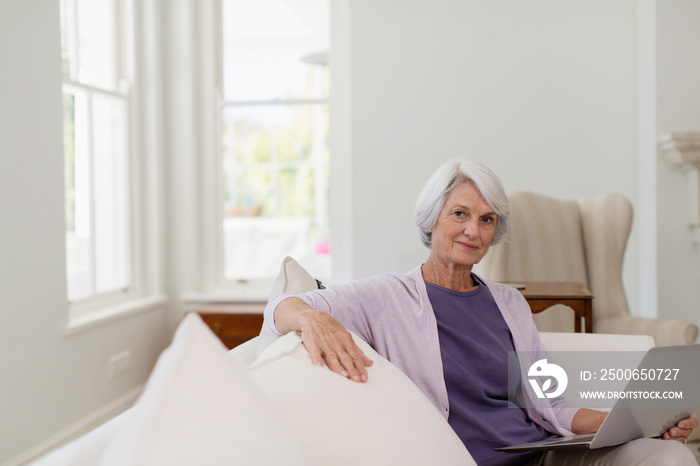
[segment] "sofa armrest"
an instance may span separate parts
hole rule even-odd
[[[656,346],[667,346],[693,344],[698,336],[698,327],[694,324],[672,319],[652,319],[633,316],[622,316],[601,320],[594,323],[594,331],[602,333],[631,334],[636,334],[649,335],[653,337]]]
[[[540,332],[539,335],[545,347],[550,351],[645,351],[654,346],[654,342],[653,338],[647,335],[631,335],[584,333],[552,332]]]

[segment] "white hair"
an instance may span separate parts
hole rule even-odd
[[[510,209],[508,198],[500,180],[490,169],[480,163],[455,159],[447,162],[437,169],[429,179],[419,195],[414,212],[414,218],[422,242],[427,248],[431,248],[432,240],[432,233],[439,215],[450,192],[458,186],[467,182],[473,182],[489,206],[498,217],[496,228],[491,244],[497,244],[505,237]]]

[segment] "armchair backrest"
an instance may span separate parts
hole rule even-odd
[[[586,284],[594,296],[593,304],[594,326],[597,320],[629,313],[621,280],[622,260],[631,225],[632,208],[628,200],[621,195],[611,194],[580,200],[561,200],[530,192],[519,192],[509,195],[511,210],[508,236],[504,242],[493,247],[484,258],[486,279],[509,282],[528,281],[577,281]],[[573,318],[571,313],[552,310],[533,316],[540,331],[573,331]]]
[[[606,319],[630,314],[622,280],[622,270],[624,255],[632,224],[633,208],[630,202],[625,196],[618,194],[607,194],[579,200],[589,278],[588,285],[594,297],[593,304],[594,326],[596,321],[600,322]]]

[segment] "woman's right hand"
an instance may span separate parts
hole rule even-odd
[[[300,335],[304,345],[311,355],[312,363],[321,367],[325,364],[333,371],[356,382],[366,382],[368,375],[366,368],[373,363],[360,349],[355,343],[351,334],[345,327],[328,313],[314,309],[298,298],[287,298],[280,303],[275,310],[275,325],[282,334],[297,331]]]

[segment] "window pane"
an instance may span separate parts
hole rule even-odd
[[[224,151],[225,207],[226,211],[256,208],[262,216],[289,216],[314,214],[315,205],[314,170],[327,177],[328,153],[328,115],[325,105],[296,105],[294,106],[236,107],[228,108],[224,113],[224,126],[223,145]],[[326,192],[317,195],[327,196]]]
[[[129,284],[130,266],[128,202],[128,162],[126,102],[122,99],[95,95],[93,103],[94,164],[93,171],[95,184],[94,189],[95,266],[96,282],[97,293],[127,288]]]
[[[118,70],[117,68],[118,58],[116,38],[116,13],[114,0],[77,0],[78,34],[78,80],[83,83],[111,90],[116,90]]]
[[[129,85],[121,86],[121,79],[129,79],[122,65],[130,63],[132,45],[130,41],[132,13],[128,1],[118,0],[60,0],[61,24],[61,50],[64,80],[64,164],[66,240],[68,295],[70,302],[129,289],[132,280],[129,154]]]
[[[230,108],[224,111],[224,129],[223,142],[227,157],[235,157],[235,162],[251,165],[271,162],[271,140],[276,124],[283,122],[275,119],[277,109],[262,107],[237,108]]]
[[[279,215],[284,216],[305,216],[312,215],[314,210],[313,199],[313,181],[311,169],[308,167],[302,167],[298,169],[287,169],[279,171],[279,192],[280,198],[285,200],[279,207]]]
[[[327,96],[328,70],[317,63],[326,61],[329,41],[329,19],[328,0],[223,0],[224,80],[224,100],[261,100],[299,98],[315,98]]]
[[[225,278],[233,280],[270,279],[276,276],[283,258],[289,255],[300,261],[309,272],[316,276],[328,276],[329,260],[327,253],[320,252],[323,247],[320,241],[310,241],[310,236],[315,233],[313,218],[306,217],[237,217],[239,218],[224,218],[224,230]]]
[[[247,169],[242,168],[231,172],[230,178],[231,192],[233,195],[226,204],[226,215],[238,217],[244,216],[258,216],[262,214],[263,206],[270,204],[271,194],[271,174],[269,169]]]
[[[66,230],[71,231],[75,231],[75,192],[76,182],[75,177],[76,173],[75,166],[75,115],[76,99],[74,95],[68,93],[64,93],[63,100],[63,107],[64,111],[63,122],[64,163],[65,209],[65,216]]]
[[[77,80],[77,71],[75,59],[77,55],[77,30],[76,17],[75,0],[61,0],[60,5],[61,35],[61,51],[63,75],[66,78]]]
[[[222,0],[223,82],[224,108],[222,114],[222,157],[224,196],[224,274],[227,279],[241,280],[276,277],[283,256],[292,255],[316,276],[330,277],[330,257],[328,249],[328,98],[329,0]],[[315,103],[297,102],[302,99],[315,100]]]
[[[328,254],[328,193],[326,181],[328,176],[328,114],[326,105],[305,105],[280,106],[232,107],[224,111],[224,168],[225,190],[224,209],[226,213],[224,220],[225,275],[229,279],[275,278],[280,262],[287,255],[293,256],[318,276],[329,276],[330,260]]]
[[[94,292],[92,265],[90,201],[90,164],[88,154],[88,132],[87,101],[85,93],[64,93],[64,164],[65,186],[66,240],[68,286],[68,299],[73,300],[88,296]]]

